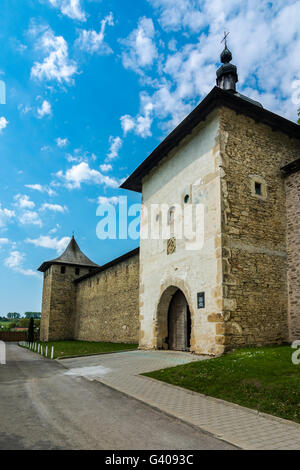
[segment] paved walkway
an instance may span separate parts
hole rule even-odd
[[[17,344],[7,343],[7,364],[0,367],[0,450],[35,450],[179,450],[219,450],[236,449],[233,446],[173,417],[168,416],[126,395],[95,381],[88,381],[81,377],[66,375],[66,369],[55,361],[50,361],[31,351],[20,348]]]
[[[153,351],[134,351],[129,352],[81,358],[67,359],[60,361],[68,370],[67,375],[83,376],[91,380],[96,380],[126,394],[144,402],[162,411],[201,428],[217,437],[237,446],[243,449],[264,450],[290,450],[300,449],[300,425],[263,414],[259,414],[255,411],[196,393],[139,375],[139,374],[194,361],[198,361],[206,358],[185,353]]]

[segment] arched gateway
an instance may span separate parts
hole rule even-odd
[[[157,348],[181,351],[189,351],[191,342],[191,316],[189,306],[184,293],[179,289],[177,287],[171,286],[163,293],[158,306],[157,319]]]

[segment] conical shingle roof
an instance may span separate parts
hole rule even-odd
[[[49,261],[44,262],[38,269],[39,271],[44,272],[53,264],[63,264],[81,266],[93,268],[99,268],[100,266],[92,262],[80,249],[73,235],[71,240],[63,254],[57,258]]]

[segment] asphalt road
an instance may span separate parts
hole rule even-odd
[[[98,382],[89,381],[83,378],[65,375],[66,369],[56,362],[47,360],[14,344],[7,344],[7,365],[0,365],[0,450],[11,450],[30,449],[39,450],[60,449],[64,450],[71,449],[92,450],[96,449],[115,450],[157,450],[234,449],[231,445],[217,439],[187,424],[183,423],[103,385]]]

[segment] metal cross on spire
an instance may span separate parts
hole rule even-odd
[[[227,37],[229,36],[230,32],[226,32],[226,29],[224,32],[224,37],[221,42],[221,43],[225,42],[225,49],[227,46]]]

